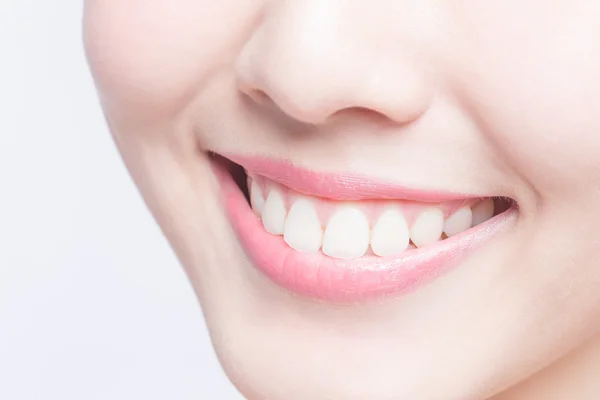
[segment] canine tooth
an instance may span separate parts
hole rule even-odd
[[[379,256],[390,256],[398,254],[406,250],[409,244],[409,229],[405,217],[401,211],[394,209],[390,209],[383,212],[380,216],[371,233],[371,247],[374,253]]]
[[[488,220],[493,217],[494,213],[494,202],[492,198],[488,198],[484,200],[473,206],[472,211],[473,217],[472,226],[478,225]]]
[[[422,247],[437,242],[440,238],[443,232],[444,218],[444,213],[439,209],[435,208],[431,208],[424,211],[417,217],[410,230],[410,236],[413,243],[418,247]]]
[[[444,231],[448,237],[454,236],[472,227],[473,216],[471,208],[466,206],[459,209],[450,216],[444,223]]]
[[[322,250],[324,254],[334,258],[349,259],[360,257],[364,255],[368,249],[370,238],[370,229],[368,221],[363,212],[356,208],[349,206],[345,206],[338,209],[330,219],[324,234]]]
[[[250,189],[250,199],[252,208],[259,217],[262,213],[264,208],[265,200],[262,194],[261,190],[259,186],[255,180],[251,180]]]
[[[272,189],[270,190],[263,208],[262,221],[266,231],[275,235],[281,235],[284,233],[285,225],[286,211],[283,197],[277,189]]]
[[[320,249],[322,244],[323,232],[319,218],[313,205],[308,199],[298,199],[292,206],[287,216],[284,233],[284,239],[289,246],[298,251],[308,253],[316,252]]]

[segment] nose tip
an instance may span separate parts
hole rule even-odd
[[[238,89],[258,105],[275,107],[288,116],[300,122],[311,124],[322,124],[334,116],[356,111],[380,116],[399,124],[407,124],[417,119],[425,113],[429,107],[434,93],[428,85],[424,78],[414,71],[398,68],[386,76],[385,72],[375,71],[341,79],[341,74],[328,74],[322,77],[311,75],[308,71],[299,73],[296,77],[288,70],[259,70],[258,74],[245,79],[238,79]]]
[[[258,104],[275,106],[289,117],[306,124],[321,124],[333,116],[357,109],[382,116],[399,124],[410,123],[424,114],[429,107],[434,93],[433,81],[426,68],[410,55],[410,51],[381,45],[377,40],[378,36],[373,34],[373,43],[366,39],[354,40],[353,24],[359,23],[359,17],[335,12],[330,8],[325,12],[318,9],[331,2],[306,1],[303,8],[281,9],[265,18],[244,47],[237,60],[236,75],[239,90]],[[312,8],[313,12],[305,11]]]

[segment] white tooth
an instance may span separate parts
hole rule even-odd
[[[323,232],[319,218],[313,205],[308,199],[298,199],[291,208],[288,214],[285,224],[284,239],[289,246],[300,252],[311,253],[316,252],[321,248]]]
[[[370,236],[370,229],[368,221],[366,217],[359,209],[349,206],[345,206],[338,209],[330,219],[324,234],[322,250],[324,254],[334,258],[349,259],[360,257],[364,255],[368,249]]]
[[[286,212],[284,200],[279,191],[275,189],[271,189],[264,204],[262,218],[263,224],[267,232],[276,235],[281,235],[284,233]]]
[[[379,256],[390,256],[398,254],[406,250],[409,244],[409,229],[405,217],[400,210],[390,209],[383,212],[380,216],[375,226],[372,231],[371,238],[371,247],[374,253]]]
[[[444,231],[448,237],[454,236],[468,229],[472,226],[473,215],[470,207],[466,206],[461,208],[452,214],[444,223]]]
[[[422,212],[415,221],[410,230],[410,236],[413,243],[418,247],[422,247],[437,242],[440,238],[443,232],[444,216],[443,212],[439,209],[435,208],[431,208]]]
[[[492,198],[488,198],[480,202],[473,207],[472,210],[473,217],[472,226],[478,225],[488,220],[493,217],[494,213],[494,202]]]
[[[256,214],[260,216],[263,212],[265,201],[260,188],[256,181],[251,180],[250,189],[250,199],[252,207]]]

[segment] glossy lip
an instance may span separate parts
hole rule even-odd
[[[226,212],[231,224],[247,254],[255,266],[274,282],[288,290],[303,296],[334,302],[357,302],[405,293],[422,284],[429,282],[442,273],[458,265],[462,260],[484,244],[496,234],[508,230],[516,219],[517,209],[513,207],[489,220],[458,235],[421,249],[409,250],[397,256],[389,257],[366,256],[352,260],[339,260],[328,257],[321,253],[306,254],[295,251],[285,243],[282,236],[274,236],[265,231],[260,220],[253,212],[240,189],[226,168],[218,163],[213,163],[213,168],[220,183]],[[319,185],[327,185],[327,176],[315,176]],[[352,181],[357,182],[356,178],[339,177],[338,182]],[[296,171],[279,171],[287,177]],[[281,163],[270,163],[281,168]],[[252,165],[263,165],[259,162]],[[261,168],[253,168],[253,172]]]
[[[251,157],[232,154],[224,154],[223,156],[241,166],[250,174],[260,175],[290,188],[297,192],[316,197],[347,201],[373,199],[389,199],[435,203],[481,197],[447,192],[422,190],[403,186],[382,181],[363,175],[344,175],[318,172],[302,168],[289,161],[273,159],[262,157]]]

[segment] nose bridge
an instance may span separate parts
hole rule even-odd
[[[398,11],[400,0],[385,0],[377,2],[355,2],[336,0],[283,0],[269,4],[261,24],[247,43],[239,56],[236,73],[241,90],[249,94],[253,92],[265,95],[288,115],[303,122],[317,124],[345,109],[361,108],[376,112],[400,123],[409,122],[425,112],[433,94],[432,79],[422,60],[416,57],[407,28],[401,26],[403,20],[396,20],[385,13]]]

